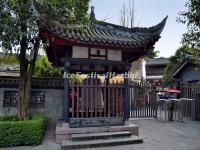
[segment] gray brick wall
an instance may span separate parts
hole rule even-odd
[[[40,90],[45,91],[45,106],[41,108],[33,108],[31,109],[31,113],[38,112],[42,112],[46,113],[46,115],[50,118],[54,120],[62,119],[63,109],[63,90],[61,89],[33,89],[36,90]],[[17,114],[17,108],[7,108],[3,107],[4,93],[4,91],[9,90],[18,90],[15,88],[0,88],[0,116],[13,115]]]

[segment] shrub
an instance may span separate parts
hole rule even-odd
[[[16,117],[18,116],[8,116],[6,117],[0,117],[0,121],[18,121],[20,120]]]
[[[35,114],[32,118],[31,120],[23,121],[21,121],[13,120],[14,117],[7,118],[5,119],[1,119],[4,121],[0,121],[0,147],[5,147],[23,145],[37,145],[42,143],[43,137],[45,132],[46,120],[47,120],[45,115],[43,114]]]

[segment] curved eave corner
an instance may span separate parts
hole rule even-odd
[[[161,34],[161,33],[163,30],[165,26],[166,22],[168,18],[168,14],[161,22],[154,26],[150,27],[136,27],[132,28],[132,32],[137,32],[146,33]]]
[[[161,22],[154,27],[153,27],[155,31],[156,32],[160,35],[164,28],[165,27],[168,16],[166,16]]]
[[[161,37],[161,34],[166,24],[167,18],[168,20],[168,14],[162,21],[155,26],[149,27],[148,30],[151,31],[152,35],[153,37],[154,35],[155,40],[156,41],[152,42],[152,48],[154,46],[156,42],[158,42]],[[146,28],[142,28],[144,29],[140,29],[143,30]],[[147,27],[146,29],[147,30]]]

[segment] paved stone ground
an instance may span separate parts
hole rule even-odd
[[[200,121],[194,121],[188,120],[183,123],[174,121],[175,122],[172,122],[162,123],[154,119],[141,120],[140,118],[140,120],[136,120],[132,121],[134,123],[140,126],[140,134],[144,139],[144,143],[142,144],[129,145],[121,146],[117,146],[101,148],[87,149],[90,150],[200,150]]]
[[[144,138],[144,142],[143,144],[139,144],[131,145],[102,148],[88,149],[91,150],[200,150],[200,121],[194,121],[188,120],[183,123],[181,122],[175,122],[177,121],[172,122],[162,123],[154,119],[140,120],[142,119],[138,120],[133,120],[132,122],[140,126],[140,130],[139,134]]]
[[[181,122],[175,122],[177,121],[172,122],[162,123],[154,119],[150,119],[144,120],[145,119],[141,119],[139,120],[133,120],[132,122],[140,126],[140,136],[144,137],[144,143],[142,144],[119,146],[107,147],[97,148],[87,149],[90,150],[200,150],[200,121],[194,121],[188,120],[183,123]],[[54,127],[50,127],[50,132],[47,133],[44,140],[43,145],[32,147],[22,147],[8,148],[4,150],[56,150],[60,150],[60,145],[55,143],[54,130],[53,132]]]

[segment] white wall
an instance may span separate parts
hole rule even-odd
[[[110,50],[109,48],[108,53],[108,60],[121,61],[122,59],[122,52],[118,50]]]
[[[73,46],[72,54],[72,58],[88,58],[88,48],[86,47],[81,47]]]

